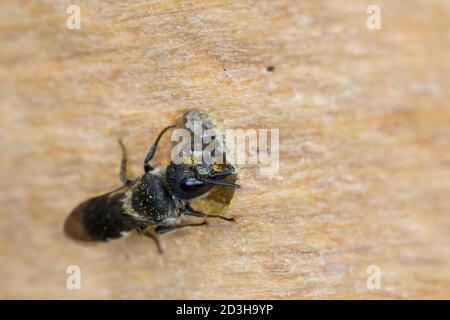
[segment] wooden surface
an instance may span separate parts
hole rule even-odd
[[[0,124],[1,128],[0,189],[0,298],[262,298],[450,298],[450,54],[450,10],[449,1],[376,1],[382,11],[382,30],[367,30],[366,25],[368,1],[65,1],[3,1],[0,7]],[[128,149],[133,177],[142,173],[141,164],[147,148],[159,131],[190,108],[197,108],[222,120],[226,128],[278,128],[280,132],[280,169],[277,176],[262,177],[255,166],[244,168],[239,175],[242,187],[227,214],[237,217],[237,223],[214,222],[205,227],[182,230],[160,237],[166,254],[158,255],[152,242],[137,235],[97,246],[81,246],[63,237],[62,224],[73,207],[86,198],[117,187],[120,155],[117,139],[122,137]],[[66,29],[66,7],[71,3],[81,5],[81,30]],[[67,265],[78,264],[82,272],[82,290],[66,289]],[[382,274],[380,290],[369,290],[366,285],[369,265],[380,266]],[[170,144],[166,138],[153,163],[169,161]],[[265,69],[274,65],[273,73]]]

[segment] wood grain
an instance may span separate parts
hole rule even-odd
[[[366,29],[366,8],[372,1],[217,1],[22,1],[2,2],[0,9],[0,123],[1,129],[0,179],[0,298],[110,298],[193,299],[234,298],[285,299],[340,298],[450,298],[450,76],[450,6],[448,1],[377,1],[382,13],[382,30]],[[127,147],[134,177],[142,173],[141,163],[147,148],[159,131],[189,108],[197,108],[221,120],[226,128],[276,128],[280,130],[280,169],[276,176],[262,177],[255,166],[244,167],[240,173],[241,189],[227,214],[237,217],[237,223],[214,222],[205,227],[182,230],[160,237],[166,254],[158,255],[152,243],[136,235],[103,245],[81,246],[63,237],[62,225],[69,212],[80,201],[118,186],[119,147],[116,140],[122,137]],[[73,263],[82,269],[82,290],[66,289],[66,268]],[[81,30],[66,29],[66,7],[72,3],[81,7]],[[369,290],[366,285],[369,265],[378,265],[382,270],[381,290]],[[169,161],[170,144],[166,138],[153,163]]]

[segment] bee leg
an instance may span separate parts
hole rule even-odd
[[[199,223],[191,223],[175,225],[160,225],[156,227],[155,232],[158,234],[163,234],[180,228],[196,226],[201,226],[207,224],[207,222],[205,219],[203,222]]]
[[[162,247],[161,247],[158,236],[155,233],[154,229],[150,228],[148,228],[143,231],[141,231],[144,235],[152,239],[155,243],[157,247],[158,253],[161,254],[163,253]]]
[[[119,177],[121,181],[125,186],[127,184],[131,181],[127,178],[127,161],[126,150],[124,145],[121,139],[118,140],[121,149],[122,155],[121,163],[120,168]]]
[[[191,206],[187,205],[185,208],[184,213],[185,215],[198,217],[213,218],[217,218],[228,221],[235,221],[235,219],[231,217],[226,217],[221,215],[213,214],[205,214],[205,213],[194,210]]]
[[[171,125],[163,129],[159,134],[156,140],[147,153],[147,154],[144,160],[144,170],[146,173],[154,169],[153,168],[153,167],[149,165],[149,163],[153,157],[156,151],[157,146],[163,134],[168,130],[172,128],[175,128],[175,125]]]

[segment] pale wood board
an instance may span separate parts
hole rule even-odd
[[[3,1],[0,6],[0,178],[0,298],[149,298],[153,299],[176,298],[200,299],[229,298],[291,299],[316,298],[450,298],[450,75],[450,2],[443,1],[223,1],[23,1]],[[240,173],[241,189],[227,214],[238,218],[235,224],[217,221],[205,227],[182,230],[160,237],[166,254],[159,256],[150,240],[136,236],[96,246],[81,246],[63,237],[62,224],[73,207],[86,198],[117,187],[120,152],[116,139],[122,138],[127,146],[134,176],[141,174],[144,152],[160,130],[190,108],[197,108],[221,120],[226,128],[276,128],[280,130],[280,167],[277,177],[262,177],[255,166],[243,168]],[[66,290],[66,266],[77,263],[82,269],[82,290]],[[381,6],[382,30],[366,29],[366,7],[372,3]],[[66,29],[67,5],[80,4],[82,17],[80,30]],[[381,290],[369,290],[366,285],[369,265],[378,265],[382,272]],[[166,138],[153,163],[169,162],[170,143]],[[267,66],[275,66],[273,73],[266,71]]]

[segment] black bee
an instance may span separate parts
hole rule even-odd
[[[137,230],[141,234],[148,236],[154,240],[160,253],[162,252],[157,235],[188,226],[198,226],[206,224],[207,217],[233,221],[234,219],[219,215],[207,214],[194,210],[190,204],[190,200],[203,195],[217,185],[238,189],[239,185],[223,180],[234,173],[234,167],[230,165],[222,165],[219,170],[215,165],[201,163],[191,164],[171,162],[166,169],[162,166],[153,167],[148,164],[156,152],[157,145],[164,133],[175,126],[169,126],[162,130],[155,142],[150,148],[144,160],[144,175],[135,180],[130,180],[126,175],[127,160],[125,147],[120,139],[119,143],[122,151],[121,167],[119,176],[123,185],[117,189],[108,193],[88,199],[77,206],[65,221],[64,230],[66,235],[73,239],[89,242],[94,241],[105,241],[123,236],[132,230]],[[201,217],[203,221],[196,223],[185,223],[185,216]]]

